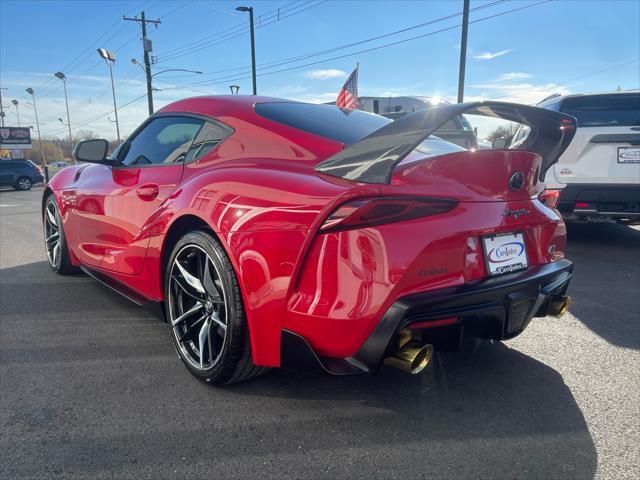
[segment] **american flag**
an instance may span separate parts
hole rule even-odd
[[[358,76],[359,66],[357,66],[348,78],[341,90],[336,101],[336,106],[341,108],[354,109],[358,109],[358,103],[357,99],[358,95]]]

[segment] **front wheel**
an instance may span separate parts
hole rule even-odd
[[[30,190],[33,184],[33,183],[29,177],[24,177],[24,176],[19,178],[16,184],[16,189],[24,191]]]
[[[224,250],[213,236],[200,230],[187,233],[177,242],[170,257],[165,274],[165,307],[174,345],[181,359],[191,373],[203,382],[219,385],[233,383],[253,377],[268,369],[253,365],[248,327],[239,286],[235,273]]]
[[[47,199],[45,204],[43,224],[44,230],[44,238],[45,248],[50,267],[57,273],[64,275],[76,273],[77,269],[71,262],[70,255],[67,244],[61,217],[54,196],[50,195]]]

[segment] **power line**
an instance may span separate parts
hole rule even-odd
[[[86,126],[98,120],[103,119],[110,115],[114,113],[113,109],[109,110],[99,114],[89,119],[73,125],[76,130],[81,127]],[[146,93],[145,93],[122,105],[118,107],[118,110],[122,110],[127,107],[137,102],[146,97]],[[66,129],[61,129],[47,135],[56,136],[66,132]]]
[[[242,23],[234,25],[213,34],[205,36],[198,40],[192,41],[183,45],[166,51],[160,54],[160,56],[168,56],[173,54],[176,52],[185,50],[208,41],[213,41],[233,30],[240,30],[249,31],[246,27],[246,22],[242,22]],[[279,12],[279,9],[275,9],[266,13],[261,16],[270,15],[274,12]],[[294,1],[280,8],[284,9],[295,3],[297,3]],[[229,14],[235,17],[237,15]],[[207,6],[211,7],[210,5],[206,4]]]
[[[640,61],[640,57],[617,64],[592,72],[583,75],[559,82],[554,84],[556,86],[560,86],[565,85],[574,81],[579,80],[593,76],[608,71],[627,65]],[[530,92],[530,89],[527,89],[509,93],[509,97],[511,97]]]
[[[263,63],[258,70],[263,70],[266,68],[271,68],[318,56],[353,47],[359,45],[371,42],[416,29],[446,20],[460,16],[463,12],[459,12],[448,15],[394,31],[368,38],[363,40],[332,48],[315,52]],[[210,72],[204,72],[205,76],[216,74],[249,69],[251,67],[238,67],[234,68]],[[471,9],[471,13],[477,11],[506,2],[511,0],[499,0]]]
[[[462,24],[457,24],[448,27],[389,43],[357,51],[316,61],[281,69],[257,74],[260,76],[275,74],[315,65],[374,51],[405,43],[430,36],[447,31],[459,28]],[[223,84],[232,81],[243,80],[252,77],[239,74],[235,76],[229,76],[217,78],[210,81],[196,83],[182,86],[182,88],[188,88],[196,86]],[[544,0],[536,3],[508,10],[484,17],[470,21],[470,24],[479,22],[547,3],[554,0]],[[274,67],[264,67],[257,70],[266,70]],[[297,61],[305,60],[308,57],[304,57]]]
[[[250,30],[245,24],[236,26],[228,28],[217,34],[212,38],[206,42],[202,43],[198,41],[190,43],[158,55],[158,58],[164,62],[211,47],[215,46],[243,35]],[[310,0],[302,4],[299,4],[292,8],[284,12],[278,13],[278,9],[274,10],[272,14],[266,14],[259,17],[257,22],[256,29],[262,28],[294,15],[298,14],[326,2],[328,0],[321,0],[313,4],[314,0]],[[189,48],[188,45],[194,45]]]
[[[171,15],[177,11],[183,8],[192,3],[193,3],[194,0],[187,0],[187,1],[175,8],[170,10],[169,11],[158,16],[158,18],[163,19]]]

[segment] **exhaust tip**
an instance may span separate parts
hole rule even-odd
[[[560,296],[553,299],[550,304],[548,311],[548,315],[555,317],[560,317],[568,312],[569,308],[572,303],[572,298],[569,296]]]
[[[415,356],[410,369],[410,374],[417,374],[423,371],[428,365],[432,357],[433,351],[433,346],[429,344],[419,348]]]
[[[406,346],[397,351],[393,356],[385,358],[384,363],[387,365],[398,368],[411,374],[418,374],[424,370],[429,364],[433,354],[433,347],[430,343],[420,347]]]

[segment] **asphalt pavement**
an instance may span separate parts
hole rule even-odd
[[[535,319],[523,335],[505,343],[480,342],[473,350],[457,353],[438,353],[423,375],[411,376],[387,367],[374,376],[336,378],[304,375],[277,370],[245,383],[218,389],[200,383],[187,372],[173,350],[167,325],[84,275],[56,276],[48,267],[43,249],[40,216],[41,187],[28,192],[1,191],[0,199],[0,478],[151,478],[448,478],[575,478],[640,479],[640,230],[616,225],[577,226],[569,230],[569,256],[576,264],[570,292],[575,301],[571,313],[561,318]]]

